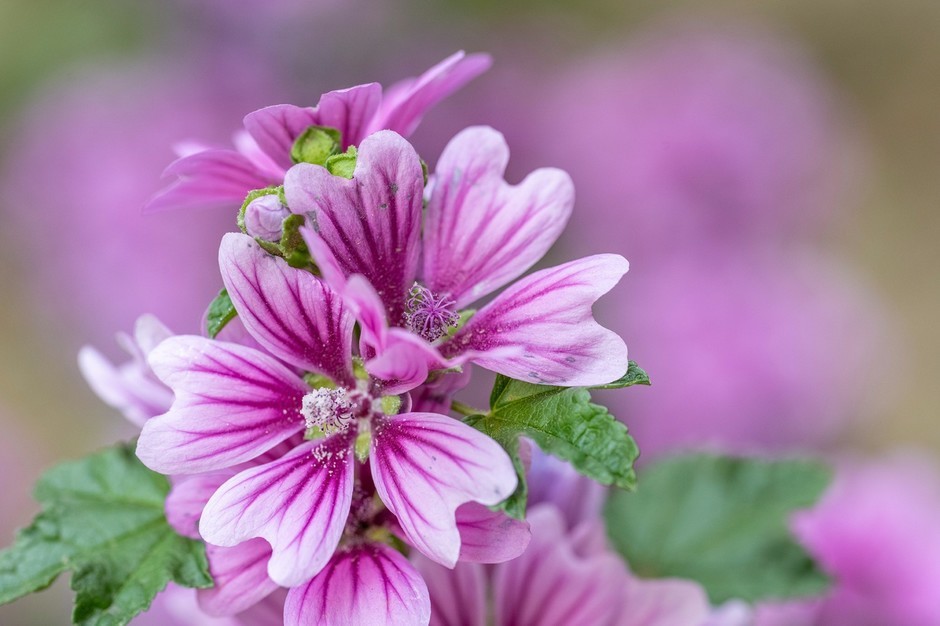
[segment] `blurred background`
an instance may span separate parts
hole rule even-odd
[[[514,153],[509,178],[514,183],[537,166],[556,165],[571,172],[579,195],[571,227],[546,262],[616,250],[631,260],[631,272],[595,310],[605,324],[620,331],[655,386],[605,399],[634,432],[646,460],[677,448],[704,447],[746,452],[878,455],[899,449],[936,458],[940,451],[940,384],[940,245],[940,2],[822,0],[657,2],[450,0],[446,1],[174,0],[147,3],[122,0],[6,0],[0,4],[0,367],[0,538],[5,545],[35,511],[28,492],[41,469],[135,432],[86,387],[75,361],[79,348],[90,343],[117,362],[126,358],[113,337],[131,330],[138,315],[153,312],[176,332],[196,332],[204,308],[220,286],[215,258],[220,234],[235,228],[235,209],[141,215],[140,208],[161,185],[160,173],[173,158],[172,144],[189,139],[227,145],[245,113],[269,103],[315,104],[321,92],[374,80],[387,84],[422,71],[459,48],[493,54],[493,69],[429,113],[414,141],[431,165],[452,134],[469,124],[489,124],[504,132]],[[0,608],[0,624],[59,624],[64,609],[44,596]]]

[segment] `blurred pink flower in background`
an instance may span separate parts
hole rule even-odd
[[[176,330],[196,330],[201,314],[220,286],[215,256],[221,233],[235,228],[235,213],[204,212],[184,215],[144,216],[140,209],[159,185],[160,173],[173,156],[171,144],[194,133],[224,141],[255,101],[275,98],[249,65],[229,58],[193,63],[185,70],[157,63],[98,69],[75,75],[48,88],[25,113],[6,156],[0,187],[8,197],[22,196],[27,189],[29,201],[4,205],[8,227],[24,235],[14,240],[24,254],[40,255],[32,266],[31,287],[36,299],[35,310],[48,312],[58,322],[58,311],[69,310],[69,326],[73,340],[109,345],[116,329],[129,328],[141,312],[153,312]],[[238,80],[226,80],[238,66]]]
[[[834,483],[814,509],[797,515],[793,524],[796,534],[834,581],[834,588],[822,601],[763,608],[759,615],[759,626],[803,626],[798,620],[801,616],[807,626],[934,626],[940,622],[938,587],[940,583],[940,471],[930,462],[910,453],[868,462],[854,460],[840,465]]]
[[[539,155],[539,163],[562,167],[573,176],[577,194],[575,217],[562,245],[564,256],[612,250],[627,256],[634,268],[621,290],[597,307],[601,319],[624,332],[632,357],[650,372],[653,388],[609,397],[612,411],[632,428],[646,459],[673,448],[707,446],[747,451],[824,447],[843,434],[851,421],[870,412],[872,364],[884,346],[882,305],[849,270],[813,251],[812,241],[847,203],[849,164],[861,162],[852,137],[837,121],[846,117],[829,88],[796,46],[753,25],[737,28],[684,21],[654,25],[628,45],[577,60],[551,80],[533,86],[527,115],[509,110],[495,115],[513,123],[528,145],[520,161]]]

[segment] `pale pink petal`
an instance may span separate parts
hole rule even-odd
[[[461,540],[461,546],[459,560],[481,563],[499,563],[516,558],[524,552],[529,542],[531,535],[528,523],[522,520],[516,520],[499,511],[494,511],[487,507],[475,502],[463,504],[457,509],[456,520]]]
[[[248,539],[259,537],[266,539],[272,545],[273,555],[268,566],[268,575],[281,586],[294,586],[307,581],[323,568],[338,545],[350,508],[353,487],[354,465],[349,434],[339,434],[323,440],[306,442],[278,460],[240,473],[226,483],[215,493],[206,506],[200,522],[200,533],[207,542],[221,546],[233,546]]]
[[[407,141],[391,131],[381,131],[365,139],[360,145],[353,179],[349,180],[329,173],[324,167],[308,164],[299,164],[290,169],[285,179],[285,195],[290,209],[295,213],[307,215],[311,226],[327,244],[345,275],[362,274],[376,289],[385,305],[390,323],[397,326],[403,316],[405,298],[414,281],[418,260],[422,207],[423,173],[418,155]]]
[[[629,583],[621,587],[618,591],[622,600],[618,619],[614,626],[703,626],[708,618],[711,611],[707,597],[702,587],[695,582],[676,579],[654,579],[644,580],[631,576]]]
[[[307,271],[291,267],[282,259],[266,253],[251,237],[238,233],[229,233],[223,237],[219,252],[219,262],[224,284],[242,322],[262,346],[274,355],[303,370],[325,374],[341,384],[353,384],[351,354],[354,319],[346,310],[339,295]]]
[[[212,588],[198,590],[198,601],[201,609],[212,616],[230,616],[243,612],[259,602],[277,589],[278,585],[267,575],[267,565],[272,553],[270,545],[262,539],[254,539],[240,543],[233,547],[222,547],[209,544],[206,548],[210,569],[214,584]]]
[[[461,51],[452,55],[428,70],[419,77],[405,80],[392,86],[387,90],[377,113],[370,126],[371,132],[383,129],[390,129],[407,136],[414,132],[424,115],[436,104],[488,69],[492,63],[491,57],[484,54],[472,54],[468,56]]]
[[[487,579],[483,564],[461,561],[451,570],[417,553],[411,555],[412,562],[427,584],[431,603],[431,626],[487,626]]]
[[[493,583],[496,623],[520,626],[568,626],[574,624],[610,625],[619,614],[618,607],[628,579],[626,568],[616,555],[608,553],[583,558],[577,554],[567,539],[564,520],[553,507],[544,505],[531,508],[528,518],[532,528],[532,539],[525,553],[517,559],[498,565],[494,571]]]
[[[412,392],[413,408],[414,412],[429,412],[447,415],[450,411],[454,395],[468,385],[471,379],[472,368],[466,367],[458,371],[450,372],[441,375]]]
[[[410,543],[431,559],[452,567],[460,554],[461,540],[455,517],[457,508],[467,502],[478,502],[485,505],[496,505],[513,492],[518,481],[508,454],[495,441],[455,419],[431,413],[406,413],[375,422],[371,450],[371,470],[378,495],[396,517]]]
[[[431,608],[426,585],[414,567],[399,553],[386,545],[362,544],[339,551],[320,573],[307,584],[290,590],[285,606],[284,617],[285,626],[423,626],[429,623]]]
[[[617,334],[599,325],[593,318],[591,307],[598,298],[614,287],[628,268],[628,262],[618,255],[604,254],[585,258],[536,272],[516,282],[473,316],[442,351],[447,358],[468,351],[476,364],[513,378],[539,384],[574,386],[605,384],[622,376],[628,366],[626,345]],[[496,351],[508,348],[520,349],[522,354],[502,354]]]
[[[433,190],[428,204],[423,236],[424,246],[423,277],[427,287],[437,294],[449,294],[461,308],[503,286],[526,271],[545,254],[561,233],[570,215],[574,201],[574,185],[566,173],[557,169],[540,169],[530,174],[519,185],[510,186],[503,179],[510,152],[501,133],[487,127],[472,127],[462,131],[450,141],[438,162]]]
[[[240,206],[250,190],[264,188],[282,182],[261,171],[246,156],[231,150],[209,149],[176,159],[165,171],[163,175],[178,177],[172,183],[152,197],[145,207],[145,213],[165,210],[201,208],[222,205],[236,208]]]
[[[308,391],[307,385],[283,364],[265,353],[232,343],[213,341],[199,336],[177,336],[164,341],[150,355],[149,362],[156,375],[175,392],[175,399],[168,413],[150,419],[144,426],[137,447],[138,457],[150,468],[165,474],[186,474],[217,470],[253,459],[304,428],[304,420],[300,412],[303,397]]]
[[[108,361],[99,351],[92,347],[86,346],[79,351],[78,360],[79,368],[86,381],[98,397],[106,404],[117,410],[135,425],[141,427],[149,419],[166,411],[173,401],[173,393],[150,375],[148,366],[133,361],[117,366]]]
[[[234,475],[234,470],[177,477],[173,478],[171,490],[166,499],[164,505],[167,521],[174,530],[181,535],[195,539],[201,539],[198,529],[199,519],[206,504],[211,497],[220,486]]]

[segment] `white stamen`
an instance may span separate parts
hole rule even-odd
[[[326,435],[346,431],[353,419],[352,411],[353,405],[347,392],[343,389],[334,389],[320,388],[312,391],[303,397],[301,412],[308,430],[319,431]]]

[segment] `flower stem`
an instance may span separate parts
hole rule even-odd
[[[458,401],[452,401],[451,407],[453,411],[465,416],[478,415],[483,415],[487,413],[487,411],[475,408]]]

